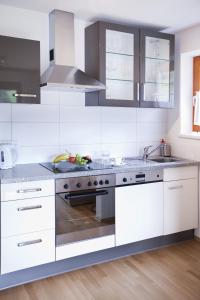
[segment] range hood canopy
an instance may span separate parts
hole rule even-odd
[[[50,24],[49,33],[50,59],[50,65],[41,77],[41,87],[44,88],[58,89],[82,92],[90,92],[97,91],[105,89],[105,85],[95,79],[91,78],[84,72],[74,66],[74,14],[58,10],[53,10],[49,15],[49,26]]]

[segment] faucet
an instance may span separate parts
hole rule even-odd
[[[164,145],[163,144],[159,144],[158,146],[149,152],[149,149],[154,146],[151,145],[144,147],[144,150],[142,159],[146,161],[150,155],[156,151],[157,150],[163,147]]]

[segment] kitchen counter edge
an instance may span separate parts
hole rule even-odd
[[[5,170],[0,170],[0,180],[1,184],[15,183],[20,182],[36,181],[45,180],[64,178],[86,176],[99,175],[104,174],[129,172],[133,171],[134,172],[145,171],[155,169],[173,168],[175,167],[190,166],[199,165],[200,162],[196,161],[183,159],[178,159],[180,160],[175,162],[161,163],[153,163],[155,162],[147,163],[141,162],[141,165],[126,166],[122,166],[110,168],[102,170],[93,170],[87,171],[73,172],[58,174],[54,174],[37,163],[33,164],[20,164],[11,169]]]

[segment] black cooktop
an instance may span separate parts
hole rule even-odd
[[[66,161],[63,161],[55,164],[50,162],[43,163],[39,164],[46,168],[52,172],[56,174],[60,173],[75,172],[86,171],[95,170],[99,170],[108,169],[112,168],[112,166],[106,165],[100,164],[102,163],[92,162],[83,166],[76,165]]]

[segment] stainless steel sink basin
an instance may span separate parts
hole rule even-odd
[[[158,158],[151,158],[153,159],[149,158],[148,160],[160,163],[163,163],[176,162],[180,160],[175,158],[169,157],[160,157]]]

